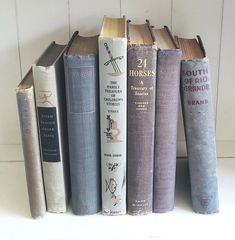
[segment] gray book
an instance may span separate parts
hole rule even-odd
[[[72,210],[74,214],[85,215],[97,213],[101,207],[100,165],[100,145],[99,122],[98,67],[98,58],[97,54],[98,50],[98,36],[90,37],[83,37],[78,35],[78,32],[75,32],[69,44],[66,52],[64,56],[65,75],[66,83],[67,109],[68,130],[70,161],[71,185],[71,190]]]
[[[31,213],[32,217],[35,218],[44,217],[46,210],[46,206],[44,188],[41,163],[40,152],[39,140],[38,136],[37,119],[36,112],[34,91],[33,82],[33,75],[31,69],[26,75],[16,90],[16,94],[18,106],[19,119],[20,123],[24,160],[26,176],[28,193]]]
[[[178,38],[178,41],[183,54],[183,58],[181,68],[181,87],[182,105],[184,124],[186,136],[186,142],[189,166],[192,202],[193,210],[198,213],[208,214],[218,212],[219,210],[218,191],[216,167],[216,147],[215,138],[214,119],[212,101],[211,78],[208,58],[207,58],[200,38],[198,35],[198,39],[188,39]]]
[[[48,211],[58,213],[66,211],[69,194],[69,184],[68,180],[69,175],[68,168],[69,161],[68,152],[67,133],[66,110],[66,103],[65,88],[64,71],[63,56],[66,46],[57,44],[53,41],[33,66],[33,74],[35,91],[37,112],[38,116],[39,134],[41,148],[41,152],[43,171],[47,208]]]
[[[102,189],[102,213],[106,215],[120,215],[126,213],[126,133],[127,125],[126,121],[127,107],[127,78],[126,74],[127,66],[126,67],[127,59],[127,48],[126,27],[125,18],[111,18],[105,17],[99,40],[99,52],[100,96],[100,126],[101,148],[101,163],[102,175],[101,179]]]
[[[147,214],[152,212],[153,194],[153,170],[154,148],[154,136],[155,114],[155,99],[156,77],[157,54],[157,50],[151,34],[148,22],[144,24],[132,24],[129,21],[127,26],[128,32],[128,81],[128,110],[127,119],[128,125],[127,129],[128,135],[127,185],[127,203],[128,213],[132,215],[140,215]]]
[[[177,132],[179,92],[180,75],[181,51],[176,44],[168,28],[166,26],[161,29],[153,29],[152,31],[156,45],[158,49],[157,56],[156,106],[155,123],[155,143],[154,166],[153,201],[153,211],[161,213],[169,211],[174,208],[175,185],[176,165],[176,154]]]

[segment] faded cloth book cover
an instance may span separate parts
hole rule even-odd
[[[127,109],[126,105],[127,91],[127,78],[126,74],[127,54],[127,48],[126,27],[125,18],[109,18],[105,17],[99,40],[99,59],[100,81],[100,125],[101,147],[102,183],[102,213],[106,215],[118,215],[126,213],[126,126],[126,113]]]
[[[46,198],[47,210],[51,212],[65,212],[67,208],[68,195],[68,164],[69,162],[68,153],[66,113],[66,103],[64,75],[63,54],[66,46],[57,44],[53,41],[50,45],[33,66],[33,74],[35,91],[37,112],[38,116],[39,134],[41,148],[41,152]]]
[[[209,62],[200,38],[198,35],[198,39],[188,39],[178,38],[179,45],[182,50],[181,79],[181,88],[182,106],[184,123],[186,138],[186,142],[189,165],[192,201],[193,210],[198,213],[208,214],[218,212],[219,210],[218,189],[217,178],[216,155],[215,129],[214,124],[213,106],[212,99],[211,79]]]
[[[99,83],[98,72],[98,36],[88,37],[82,37],[75,32],[64,55],[65,76],[66,84],[67,111],[69,146],[70,161],[71,189],[72,210],[74,214],[85,215],[97,213],[101,207],[100,164],[100,156],[99,111],[99,91],[98,87]]]
[[[180,75],[181,55],[181,51],[172,36],[168,28],[166,27],[159,29],[152,29],[152,33],[158,50],[157,55],[157,65],[156,98],[155,130],[155,137],[154,172],[153,195],[153,212],[166,212],[172,210],[174,207],[175,185],[176,165],[177,126],[178,118],[179,91]]]
[[[18,106],[19,119],[20,123],[21,131],[22,143],[26,176],[28,193],[31,213],[32,217],[35,218],[44,217],[46,210],[46,206],[44,188],[41,163],[40,152],[39,140],[38,135],[37,118],[36,114],[35,99],[33,83],[33,75],[31,69],[26,75],[22,81],[18,86],[16,90],[16,94]]]
[[[134,215],[142,215],[152,212],[153,194],[153,169],[154,147],[154,136],[155,114],[155,93],[156,83],[157,51],[153,41],[148,22],[144,24],[132,24],[128,21],[127,29],[128,33],[128,85],[128,115],[127,113],[128,125],[127,129],[128,135],[128,145],[127,190],[127,205],[128,213]]]

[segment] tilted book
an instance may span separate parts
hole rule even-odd
[[[101,207],[100,165],[100,145],[99,122],[99,110],[98,67],[98,36],[90,37],[82,37],[75,32],[64,55],[64,59],[66,86],[67,108],[68,131],[69,143],[70,166],[71,180],[71,190],[72,210],[74,214],[85,215],[97,213]]]
[[[128,21],[127,29],[128,39],[128,85],[128,112],[127,117],[128,125],[127,129],[128,135],[128,145],[127,184],[127,205],[128,213],[134,215],[140,215],[152,212],[153,192],[153,169],[154,147],[154,136],[155,114],[155,99],[156,77],[157,51],[150,31],[150,27],[148,22],[144,24],[132,24]]]
[[[186,138],[186,142],[189,165],[192,202],[193,210],[198,213],[208,214],[218,212],[219,208],[217,179],[216,166],[216,150],[213,107],[212,99],[211,78],[208,58],[207,58],[200,38],[198,35],[198,39],[188,39],[178,38],[179,45],[182,50],[181,79],[181,88],[182,106],[184,123]]]
[[[22,81],[18,86],[16,90],[16,94],[18,106],[19,119],[20,123],[21,131],[22,143],[27,185],[30,207],[32,217],[35,218],[44,217],[46,210],[46,206],[44,188],[41,163],[40,152],[39,140],[38,135],[37,118],[36,114],[35,99],[33,83],[33,75],[31,69],[26,75]]]
[[[33,66],[33,74],[35,90],[37,112],[38,116],[39,134],[41,148],[41,152],[46,198],[47,210],[51,212],[65,212],[68,198],[68,158],[67,143],[66,104],[64,76],[63,54],[66,46],[57,44],[53,41],[50,45],[38,60]]]
[[[161,29],[152,29],[152,33],[158,50],[157,55],[157,66],[156,99],[155,130],[155,137],[154,172],[153,195],[153,212],[166,212],[172,210],[174,207],[176,160],[177,129],[178,115],[178,107],[180,75],[181,55],[181,51],[174,40],[168,28],[166,26]]]
[[[126,88],[127,82],[126,72],[127,56],[127,48],[126,27],[125,18],[109,18],[105,17],[99,40],[99,59],[100,81],[100,124],[101,146],[102,181],[102,212],[106,215],[118,215],[126,213],[126,126],[126,102],[127,92]]]

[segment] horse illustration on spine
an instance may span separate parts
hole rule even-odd
[[[115,206],[119,205],[121,201],[121,197],[120,196],[115,194],[115,193],[117,189],[117,184],[114,178],[111,178],[108,180],[105,179],[106,189],[106,193],[108,190],[111,194],[111,198],[113,201],[113,206]]]
[[[111,115],[107,115],[107,126],[106,130],[108,131],[104,132],[106,134],[107,142],[110,143],[115,143],[122,142],[122,141],[118,139],[118,135],[119,136],[121,132],[119,128],[118,127],[117,121],[115,121],[115,120],[111,118]]]
[[[123,71],[122,73],[117,63],[117,60],[120,60],[124,58],[124,56],[119,56],[114,58],[111,52],[107,43],[104,43],[104,45],[109,57],[109,60],[103,64],[106,66],[109,66],[107,65],[111,64],[114,71],[115,72],[109,73],[108,74],[115,77],[116,76],[121,76],[119,75],[123,74]]]

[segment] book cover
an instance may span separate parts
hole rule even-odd
[[[28,193],[30,206],[31,216],[34,218],[44,217],[46,210],[46,206],[44,188],[41,163],[40,152],[39,140],[38,135],[37,118],[36,114],[35,99],[33,83],[33,75],[31,69],[26,75],[22,81],[18,86],[16,90],[16,94],[18,106],[19,119],[20,123],[22,142],[25,169]]]
[[[126,129],[127,125],[126,121],[127,101],[127,81],[126,71],[127,57],[127,48],[126,27],[125,18],[111,18],[105,17],[99,40],[99,60],[100,82],[100,127],[101,143],[102,187],[102,213],[106,215],[120,215],[126,213]]]
[[[57,44],[53,41],[36,63],[33,66],[33,73],[36,101],[37,113],[38,117],[39,133],[43,171],[43,175],[45,188],[47,208],[48,211],[57,213],[66,211],[69,194],[68,167],[69,160],[67,146],[68,148],[67,137],[66,108],[65,105],[66,104],[64,74],[63,56],[66,46]]]
[[[153,192],[153,169],[154,147],[154,136],[155,114],[155,99],[156,77],[157,51],[153,41],[148,22],[144,24],[133,24],[128,21],[127,29],[128,33],[128,64],[128,77],[127,81],[128,91],[128,110],[127,119],[128,145],[127,184],[127,209],[129,214],[134,215],[142,215],[152,212]]]
[[[181,88],[182,106],[184,123],[186,138],[186,142],[189,165],[190,180],[191,186],[191,193],[193,210],[198,213],[207,214],[219,212],[218,189],[216,167],[216,150],[213,107],[212,98],[211,79],[209,62],[200,38],[198,35],[198,39],[189,39],[177,38],[182,51],[181,76]]]
[[[181,55],[181,51],[174,40],[168,28],[166,27],[159,29],[152,29],[152,33],[158,50],[157,53],[157,62],[156,103],[155,126],[155,137],[154,172],[153,195],[153,212],[157,212],[159,213],[171,211],[174,207],[175,184],[176,166],[176,155],[177,133],[178,112],[180,73]]]
[[[99,91],[98,87],[99,83],[98,72],[98,36],[88,37],[82,37],[75,32],[64,55],[65,76],[66,84],[67,111],[69,146],[70,162],[71,184],[71,192],[72,210],[74,214],[81,215],[85,215],[97,213],[101,207],[101,195],[100,174],[101,170],[100,161],[99,104]]]

